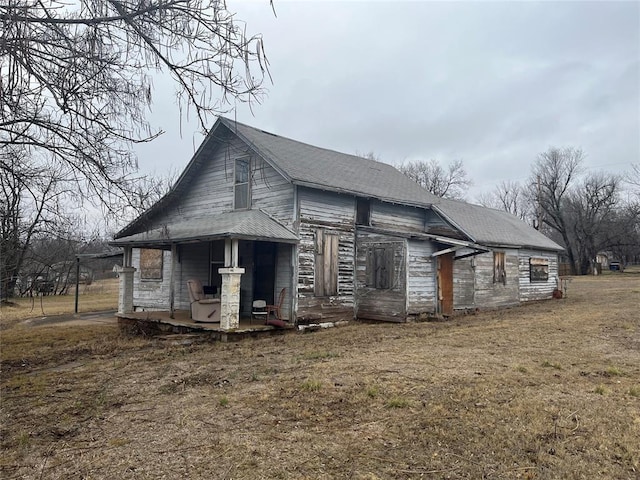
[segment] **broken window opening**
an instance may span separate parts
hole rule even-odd
[[[549,263],[548,259],[542,258],[530,258],[529,262],[530,264],[530,282],[547,282],[549,277]]]
[[[494,264],[494,274],[493,283],[501,283],[506,286],[506,279],[505,256],[505,252],[494,252],[493,256]]]
[[[356,198],[356,224],[360,225],[369,226],[371,225],[370,220],[370,200],[362,198]]]

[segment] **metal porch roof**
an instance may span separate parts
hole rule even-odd
[[[230,212],[199,218],[195,218],[116,239],[109,244],[123,247],[127,246],[142,247],[159,247],[168,246],[175,243],[189,243],[227,238],[264,241],[273,241],[285,243],[297,243],[299,239],[296,234],[261,210],[244,210]]]

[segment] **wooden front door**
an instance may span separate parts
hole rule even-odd
[[[453,299],[453,271],[454,253],[449,253],[438,256],[437,276],[438,286],[438,313],[445,315],[449,315],[453,314],[453,308],[454,304]]]

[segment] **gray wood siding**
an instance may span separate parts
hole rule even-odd
[[[528,250],[521,250],[519,253],[519,268],[520,290],[520,301],[524,302],[551,298],[554,289],[557,288],[558,274],[558,255],[554,253],[548,252]],[[542,258],[547,259],[549,263],[548,278],[547,282],[530,282],[530,267],[529,260],[532,258]]]
[[[422,313],[433,313],[435,309],[436,288],[435,281],[435,260],[431,255],[434,250],[433,244],[428,241],[424,241],[408,240],[408,304],[407,313],[415,315]]]
[[[410,232],[424,232],[425,220],[425,210],[422,209],[377,201],[371,201],[371,213],[370,218],[371,222],[371,226],[386,229],[398,230]]]
[[[513,249],[504,249],[505,258],[506,284],[498,283],[494,283],[493,278],[493,253],[491,252],[478,255],[474,257],[475,273],[475,306],[482,308],[489,308],[519,304],[519,268],[518,251]]]
[[[169,283],[171,263],[171,253],[167,251],[163,252],[162,280],[142,280],[140,273],[140,249],[136,248],[132,250],[132,266],[136,268],[134,275],[134,291],[133,302],[134,310],[165,310],[169,309]]]
[[[475,307],[475,284],[474,257],[469,257],[461,259],[454,260],[453,279],[454,309],[466,309]],[[458,256],[470,253],[470,249],[463,249],[456,252]]]
[[[299,211],[298,230],[300,241],[298,248],[298,282],[297,286],[298,302],[297,318],[300,322],[313,321],[328,321],[336,319],[353,318],[354,312],[354,270],[355,236],[354,232],[355,198],[347,195],[300,188],[298,196]],[[315,255],[316,251],[315,234],[317,228],[323,228],[326,233],[338,235],[338,294],[319,298],[314,295],[315,283]]]
[[[276,218],[289,227],[293,224],[293,186],[276,171],[259,157],[251,154],[250,148],[238,139],[234,138],[211,153],[209,157],[202,159],[204,163],[189,188],[178,200],[173,202],[160,216],[154,218],[149,228],[155,228],[174,222],[183,221],[193,218],[200,218],[233,210],[234,160],[246,155],[251,155],[251,192],[252,208],[260,208]]]
[[[364,319],[401,322],[406,321],[407,312],[406,308],[407,274],[406,266],[407,262],[407,240],[383,234],[376,234],[358,231],[357,240],[356,275],[357,301],[356,317]],[[393,262],[394,266],[392,288],[388,289],[377,289],[367,286],[367,252],[369,248],[378,246],[390,246],[393,250]]]

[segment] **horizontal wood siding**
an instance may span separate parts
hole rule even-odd
[[[370,220],[371,226],[395,231],[416,232],[424,232],[425,218],[425,210],[423,209],[377,201],[371,201]]]
[[[519,251],[520,300],[522,302],[552,298],[553,289],[557,288],[558,274],[558,254],[541,251],[525,250]],[[530,282],[530,258],[547,259],[549,263],[548,278],[547,282]]]
[[[505,251],[505,262],[506,284],[499,282],[494,284],[494,272],[493,253],[491,252],[478,255],[474,257],[475,273],[475,306],[482,308],[489,308],[519,304],[519,266],[518,251],[513,249],[507,249],[499,251]]]
[[[357,240],[356,274],[357,304],[356,317],[366,319],[401,322],[406,321],[406,298],[407,286],[406,282],[407,246],[406,240],[388,235],[358,231]],[[392,288],[388,289],[378,289],[367,286],[367,253],[369,248],[378,246],[390,246],[393,250],[393,262],[394,266]]]
[[[132,266],[136,268],[134,275],[134,286],[133,305],[135,310],[167,310],[169,307],[169,285],[171,262],[171,252],[163,251],[162,280],[151,280],[141,279],[140,270],[140,249],[136,248],[132,250]]]
[[[354,317],[354,268],[355,237],[354,232],[355,198],[351,196],[301,188],[298,195],[299,211],[299,225],[298,230],[300,241],[298,248],[298,282],[297,286],[298,304],[297,319],[303,323],[309,321],[327,321]],[[315,268],[316,240],[315,235],[317,229],[324,229],[325,233],[338,235],[338,290],[337,295],[322,297],[315,297]]]
[[[454,260],[453,281],[454,305],[454,309],[467,309],[475,307],[475,274],[473,264],[473,257],[461,258],[463,259]],[[456,252],[456,255],[461,256],[471,252],[471,249],[463,249]]]
[[[262,210],[269,214],[291,229],[293,227],[294,191],[294,187],[274,169],[259,157],[252,156],[252,184],[251,188],[252,208],[257,208]]]
[[[171,223],[210,216],[233,210],[234,206],[234,163],[236,158],[249,155],[251,159],[251,190],[252,208],[260,208],[290,227],[293,221],[293,186],[276,171],[259,157],[252,153],[248,146],[238,139],[234,137],[210,153],[203,153],[201,159],[203,163],[188,189],[149,224],[149,228],[156,228]]]
[[[428,241],[424,241],[408,240],[408,314],[416,315],[422,313],[433,313],[435,309],[436,288],[435,281],[435,258],[430,257],[434,250],[433,244]]]

